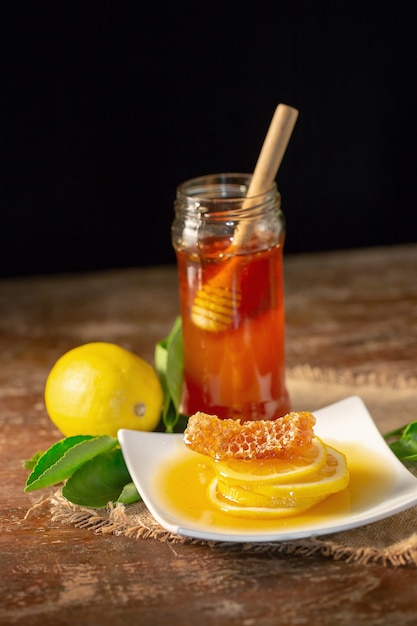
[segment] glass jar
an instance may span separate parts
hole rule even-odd
[[[281,208],[280,195],[275,184],[265,193],[252,197],[246,197],[252,175],[226,173],[196,178],[185,182],[178,187],[175,202],[175,218],[172,228],[172,241],[177,258],[184,353],[184,380],[181,412],[186,415],[201,411],[223,418],[239,418],[243,420],[274,419],[290,411],[288,392],[285,385],[283,254],[285,223]]]

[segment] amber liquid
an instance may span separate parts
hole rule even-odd
[[[306,512],[294,516],[282,517],[275,519],[241,518],[222,511],[211,502],[208,495],[208,486],[215,474],[210,459],[200,454],[179,448],[171,459],[167,460],[155,477],[155,489],[164,499],[164,504],[173,515],[187,521],[192,528],[193,524],[206,531],[232,532],[239,531],[280,532],[299,528],[307,524],[336,523],[343,515],[361,513],[387,498],[395,485],[395,476],[386,463],[383,457],[357,444],[344,444],[328,442],[346,455],[350,476],[349,486],[341,492],[332,495]]]
[[[177,251],[184,347],[184,389],[181,411],[188,416],[198,411],[216,414],[219,418],[274,419],[290,411],[289,399],[285,383],[283,270],[282,245],[258,252],[222,258],[221,251],[222,243],[217,242],[204,245],[201,257]],[[232,321],[226,331],[214,332],[199,328],[191,318],[191,311],[196,292],[217,276],[219,272],[227,273],[226,285],[242,299],[234,303]]]

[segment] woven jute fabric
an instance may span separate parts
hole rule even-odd
[[[351,530],[316,537],[278,542],[230,543],[226,544],[212,541],[200,541],[168,532],[153,517],[142,502],[127,506],[119,504],[103,509],[93,509],[75,505],[64,498],[59,490],[42,500],[29,511],[28,515],[35,514],[37,510],[49,507],[52,521],[91,530],[99,535],[112,534],[125,537],[130,540],[153,540],[172,543],[193,543],[230,550],[242,549],[256,553],[263,552],[272,554],[311,555],[317,554],[334,559],[364,563],[376,563],[388,566],[417,566],[417,506],[382,520]],[[384,399],[384,412],[403,420],[401,407],[407,407],[407,414],[414,413],[415,399],[414,379],[407,379],[406,383],[390,387],[384,383],[369,389],[356,383],[351,387],[337,387],[338,392],[346,396],[354,392],[360,392],[367,404],[380,406],[382,391]],[[297,374],[303,381],[300,389],[306,406],[324,405],[323,372],[319,378],[315,369],[305,369]],[[407,465],[408,469],[417,477],[417,463]],[[291,373],[290,379],[298,378]],[[385,427],[391,428],[388,422]],[[311,380],[310,386],[306,380]]]
[[[388,566],[417,566],[417,505],[385,519],[350,530],[321,536],[288,541],[243,543],[232,543],[226,544],[213,541],[201,541],[174,534],[163,528],[153,517],[142,502],[126,506],[119,504],[103,509],[95,509],[78,506],[66,500],[59,490],[28,511],[28,515],[33,514],[39,507],[49,506],[52,522],[58,522],[93,531],[97,534],[112,534],[125,537],[130,540],[155,540],[174,544],[179,543],[192,543],[232,550],[240,549],[257,553],[284,554],[305,556],[317,554],[338,560],[363,563],[376,563]]]

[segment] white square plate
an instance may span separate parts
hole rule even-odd
[[[327,534],[358,527],[390,516],[417,504],[417,480],[394,455],[379,432],[363,402],[359,397],[354,396],[313,412],[316,418],[315,433],[324,441],[345,452],[349,465],[349,450],[361,449],[362,462],[366,468],[364,475],[373,478],[375,485],[382,483],[387,486],[379,492],[378,488],[370,500],[358,497],[356,505],[342,508],[339,513],[330,515],[308,515],[305,519],[287,518],[284,523],[278,519],[275,528],[255,520],[252,527],[238,528],[218,527],[209,522],[197,521],[174,507],[157,486],[156,477],[167,460],[186,454],[197,454],[185,449],[182,434],[151,433],[120,429],[118,436],[125,461],[132,478],[148,509],[161,526],[173,533],[206,540],[237,542],[259,542],[288,540]],[[378,463],[374,463],[375,458],[379,459]]]

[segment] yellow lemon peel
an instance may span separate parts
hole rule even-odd
[[[320,498],[306,499],[294,504],[293,506],[274,506],[270,507],[253,505],[243,505],[235,503],[223,497],[218,488],[218,481],[215,477],[208,486],[208,495],[213,504],[222,511],[239,517],[261,519],[272,519],[296,516],[310,509],[324,498]]]
[[[319,454],[319,462],[312,473],[307,475],[299,474],[298,480],[294,480],[294,473],[291,481],[277,481],[275,474],[266,475],[263,481],[247,479],[246,473],[241,473],[239,478],[233,470],[233,480],[226,483],[224,469],[211,481],[208,491],[209,498],[217,507],[226,512],[242,517],[265,518],[263,519],[285,517],[297,515],[309,509],[329,496],[346,488],[349,483],[349,474],[346,458],[344,454],[330,446],[323,444],[325,452],[324,459]]]
[[[163,400],[163,390],[155,369],[147,362],[137,355],[114,343],[102,342],[92,342],[77,347],[63,354],[51,369],[45,384],[45,405],[50,419],[65,436],[84,434],[117,436],[117,431],[121,428],[146,431],[154,430],[160,419]]]

